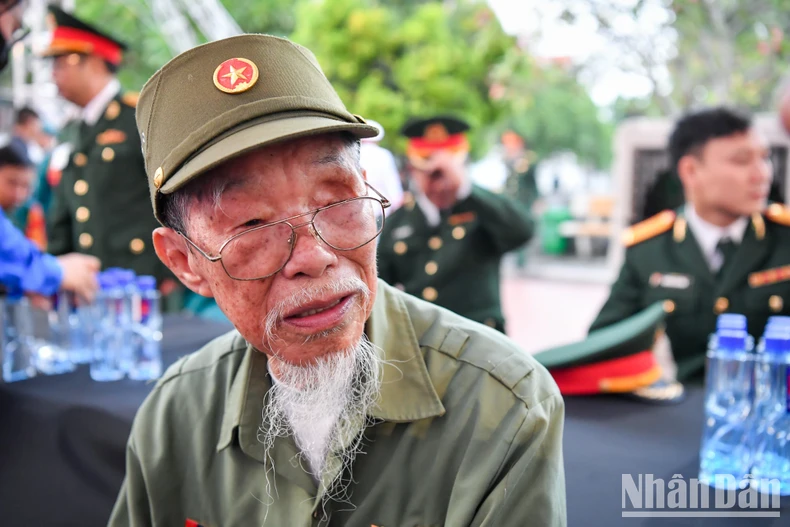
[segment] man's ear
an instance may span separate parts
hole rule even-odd
[[[677,173],[684,186],[692,185],[695,181],[698,170],[698,159],[692,155],[686,155],[681,157],[677,165]]]
[[[184,285],[194,292],[206,297],[213,297],[210,287],[198,270],[193,270],[190,260],[188,242],[172,229],[161,227],[153,230],[153,242],[156,253],[160,259],[176,276]]]

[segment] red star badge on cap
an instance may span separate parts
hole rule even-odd
[[[259,75],[258,69],[254,63],[247,59],[243,58],[232,58],[223,62],[216,68],[213,78],[215,86],[223,92],[232,94],[241,93],[248,90],[257,82]]]

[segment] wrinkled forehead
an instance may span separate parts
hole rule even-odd
[[[356,188],[363,183],[358,166],[358,150],[355,154],[355,142],[336,135],[328,135],[298,139],[257,149],[219,165],[201,178],[200,190],[197,194],[198,201],[218,205],[227,199],[253,197],[276,201],[276,192],[260,192],[261,188],[273,190],[271,185],[276,174],[283,173],[294,179],[290,190],[303,189],[307,193],[323,186]]]

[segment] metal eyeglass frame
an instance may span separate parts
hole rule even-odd
[[[384,210],[391,206],[391,202],[369,183],[365,182],[366,186],[375,192],[378,198],[367,195],[350,198],[280,220],[251,228],[230,237],[221,244],[217,256],[212,256],[203,250],[199,246],[183,233],[175,231],[211,263],[219,261],[225,272],[231,279],[239,281],[255,281],[264,279],[274,275],[281,271],[291,258],[298,236],[296,230],[306,225],[310,225],[314,234],[324,243],[333,249],[341,251],[349,251],[357,249],[373,241],[379,236],[383,229],[385,218]],[[289,255],[277,270],[269,274],[254,278],[238,278],[231,275],[222,261],[222,252],[227,245],[234,240],[251,232],[274,226],[280,224],[287,224],[291,229]],[[370,199],[378,201],[382,208],[382,223],[381,228],[370,240],[351,248],[341,249],[327,242],[313,223],[316,215],[322,211],[350,202],[357,201],[362,199]],[[308,215],[312,215],[309,221],[293,225],[290,221]]]

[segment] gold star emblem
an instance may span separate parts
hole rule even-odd
[[[246,66],[241,68],[237,69],[231,64],[229,67],[230,71],[222,76],[225,78],[230,78],[230,85],[235,86],[239,79],[246,81],[249,79],[243,74],[247,68]]]

